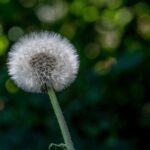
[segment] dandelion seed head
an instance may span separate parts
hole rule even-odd
[[[50,78],[51,74],[54,69],[56,65],[56,61],[55,57],[49,56],[48,54],[41,52],[43,53],[38,53],[36,54],[32,57],[31,58],[29,62],[32,68],[34,73],[35,73],[35,76],[36,74],[38,79],[39,77],[40,82],[45,83],[49,80],[50,80]]]
[[[40,32],[38,33],[30,33],[30,34],[23,37],[16,42],[12,47],[9,53],[8,60],[8,65],[9,73],[11,77],[16,83],[18,86],[27,91],[34,92],[42,92],[41,89],[45,83],[47,85],[46,86],[54,88],[57,91],[59,91],[70,85],[74,80],[78,71],[79,65],[78,54],[77,56],[76,50],[72,44],[65,38],[59,35],[54,33],[44,32]]]

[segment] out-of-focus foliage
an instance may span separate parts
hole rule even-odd
[[[76,47],[80,56],[80,68],[78,76],[72,86],[57,94],[66,119],[69,126],[74,143],[77,150],[149,150],[150,122],[150,42],[150,6],[147,0],[68,0],[0,0],[0,150],[47,150],[49,142],[62,142],[62,137],[57,122],[47,96],[48,95],[27,93],[18,88],[8,76],[6,64],[7,54],[11,45],[21,36],[32,31],[44,30],[55,31],[67,37]]]

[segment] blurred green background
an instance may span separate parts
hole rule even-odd
[[[21,36],[32,31],[45,30],[57,32],[65,36],[74,44],[78,51],[80,58],[80,68],[78,76],[75,82],[68,88],[61,92],[57,93],[59,101],[68,124],[76,150],[150,150],[149,140],[150,134],[150,39],[150,4],[145,0],[66,0],[0,0],[0,150],[47,150],[48,145],[51,141],[58,143],[63,141],[55,116],[47,95],[29,93],[25,92],[18,88],[8,76],[6,63],[8,51],[12,44]]]

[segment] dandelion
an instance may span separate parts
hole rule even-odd
[[[32,33],[23,37],[17,42],[13,45],[10,51],[8,59],[8,63],[9,73],[12,78],[16,83],[17,85],[26,91],[33,92],[43,92],[42,87],[44,85],[51,87],[57,91],[59,91],[63,89],[72,83],[76,76],[78,69],[79,64],[78,61],[78,57],[76,53],[76,51],[72,44],[65,38],[64,38],[59,35],[54,33],[45,32],[41,32],[39,33]]]
[[[64,139],[67,150],[74,150],[74,148],[70,136],[67,126],[60,108],[57,99],[53,90],[58,91],[62,90],[66,87],[70,85],[74,80],[78,71],[79,65],[78,56],[74,47],[67,39],[57,34],[46,32],[42,32],[36,33],[34,32],[19,39],[12,47],[9,53],[8,58],[8,71],[11,77],[18,86],[26,91],[39,93],[44,92],[48,92],[49,96],[60,126]],[[64,146],[64,144],[55,145],[57,144],[51,144],[50,147],[54,145],[57,146]]]

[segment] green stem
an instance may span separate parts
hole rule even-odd
[[[73,142],[72,142],[70,134],[66,123],[62,112],[60,107],[56,96],[55,93],[52,88],[49,88],[48,90],[48,94],[52,104],[53,108],[59,124],[64,140],[65,144],[67,148],[67,150],[75,150],[73,146]]]

